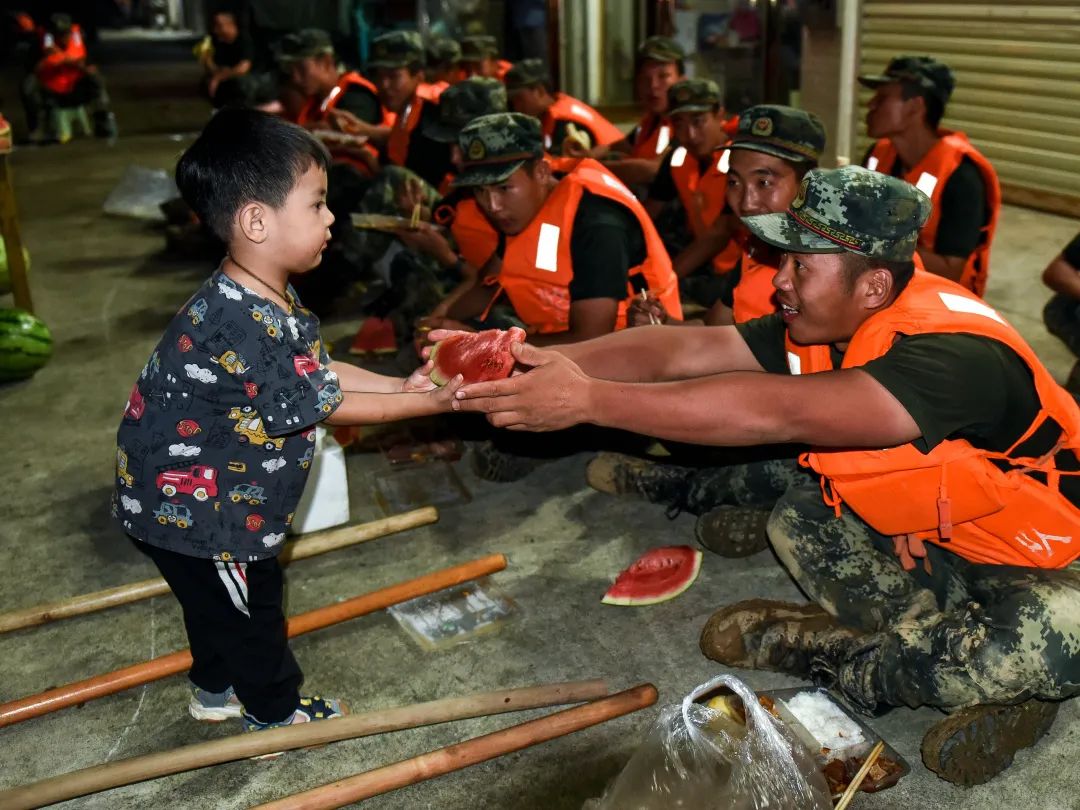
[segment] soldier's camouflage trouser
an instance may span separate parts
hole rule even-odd
[[[836,685],[854,701],[868,708],[878,704],[956,708],[982,703],[1013,703],[1032,697],[1051,699],[1070,697],[1080,692],[1080,561],[1062,570],[974,564],[937,546],[928,544],[929,573],[921,564],[906,572],[894,553],[892,539],[876,532],[844,506],[840,517],[824,502],[818,481],[789,463],[785,475],[782,462],[773,461],[702,473],[728,481],[727,495],[717,499],[718,490],[712,487],[713,500],[758,505],[775,498],[767,530],[773,549],[803,591],[842,622],[868,634],[853,653],[837,664]],[[699,475],[697,499],[707,497],[709,487]]]

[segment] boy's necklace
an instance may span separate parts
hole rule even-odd
[[[237,261],[231,254],[227,254],[228,259],[239,269],[248,276],[261,284],[265,288],[269,290],[279,297],[283,301],[287,302],[288,300],[285,290],[278,290],[257,276]]]

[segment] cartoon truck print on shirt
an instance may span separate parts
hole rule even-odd
[[[253,305],[249,306],[249,311],[253,319],[263,325],[268,335],[272,338],[279,339],[283,337],[282,324],[279,318],[275,316],[273,308],[269,305]]]
[[[216,497],[218,493],[217,479],[218,471],[214,468],[202,465],[192,465],[185,468],[159,470],[156,480],[156,485],[166,497],[172,497],[178,494],[191,495],[198,501],[205,501],[210,497]]]
[[[174,524],[177,528],[186,529],[194,524],[192,514],[189,508],[184,505],[162,502],[157,510],[153,513],[159,523],[162,525]]]
[[[241,374],[247,372],[250,368],[243,357],[235,350],[229,349],[214,359],[225,371],[231,374]]]
[[[123,449],[118,447],[116,457],[117,459],[116,468],[118,483],[129,488],[133,486],[134,480],[133,476],[128,470],[128,455]]]
[[[204,298],[197,299],[188,309],[187,313],[191,320],[193,325],[197,326],[202,323],[206,316],[208,309],[208,304]]]
[[[298,460],[297,464],[303,469],[308,469],[312,464],[314,453],[314,447],[308,447],[302,457]]]
[[[228,498],[234,503],[239,503],[246,500],[251,506],[260,505],[266,502],[267,498],[263,487],[249,484],[237,484],[228,494]]]
[[[252,406],[232,407],[227,417],[238,422],[233,428],[239,442],[256,444],[268,451],[281,450],[285,442],[285,438],[272,438],[268,436],[263,428],[262,419]]]
[[[334,404],[340,403],[343,398],[342,392],[338,386],[332,383],[327,383],[319,387],[318,394],[318,405],[320,410],[325,413],[330,413]]]

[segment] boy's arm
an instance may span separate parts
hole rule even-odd
[[[445,386],[425,393],[375,393],[345,392],[343,400],[338,406],[324,421],[331,425],[358,425],[388,422],[449,412],[456,393],[462,382],[460,374]]]
[[[344,392],[359,393],[380,393],[384,394],[401,393],[405,382],[405,378],[382,375],[341,361],[333,361],[328,364],[329,369],[337,375],[341,384],[341,388]]]

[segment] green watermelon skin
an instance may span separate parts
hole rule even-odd
[[[0,381],[10,381],[27,379],[46,364],[52,355],[53,341],[50,331],[42,321],[26,311],[15,309],[0,309]]]

